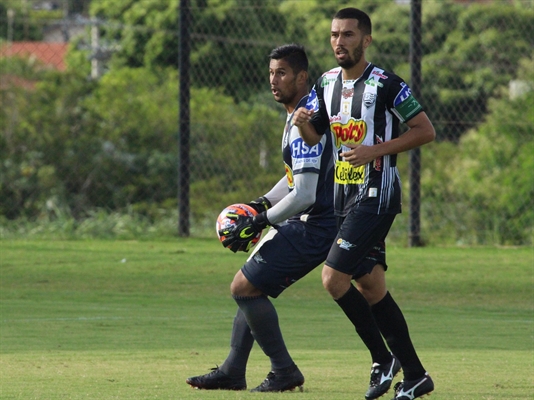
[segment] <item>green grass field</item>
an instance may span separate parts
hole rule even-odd
[[[192,390],[184,381],[186,377],[207,372],[226,358],[236,306],[229,294],[229,283],[247,255],[226,251],[213,239],[178,239],[157,242],[115,241],[0,241],[0,399],[275,399],[362,399],[368,383],[370,357],[348,320],[322,287],[318,268],[274,301],[289,350],[306,377],[305,392],[273,394]],[[436,388],[430,400],[532,399],[534,390],[534,254],[532,248],[392,248],[388,248],[388,281],[390,290],[404,311],[419,355],[434,379]],[[247,377],[249,388],[260,384],[271,364],[256,345],[249,361]],[[392,391],[382,399],[391,400]]]

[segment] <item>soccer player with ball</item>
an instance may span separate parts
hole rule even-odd
[[[231,205],[218,219],[218,233],[224,246],[233,251],[248,251],[265,228],[271,227],[254,249],[246,262],[235,276],[230,288],[238,307],[232,330],[230,352],[224,363],[207,374],[186,379],[187,384],[200,389],[216,389],[239,390],[246,389],[246,364],[255,339],[271,362],[271,369],[266,378],[253,392],[279,392],[303,387],[304,377],[294,362],[285,345],[279,325],[277,313],[269,297],[276,298],[288,287],[303,277],[324,261],[337,232],[333,210],[332,145],[331,135],[325,135],[312,146],[305,144],[293,122],[293,112],[300,107],[313,107],[312,102],[308,103],[308,60],[303,47],[295,44],[288,44],[271,51],[269,69],[271,90],[275,100],[284,105],[287,112],[287,121],[282,137],[282,153],[286,174],[267,194],[245,205]]]

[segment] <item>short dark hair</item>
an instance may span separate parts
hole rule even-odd
[[[293,43],[291,44],[286,44],[278,47],[272,50],[269,56],[270,59],[279,60],[283,59],[288,62],[294,73],[297,74],[302,71],[308,71],[308,59],[305,50],[303,46],[298,44]]]
[[[371,35],[372,31],[372,24],[369,16],[364,12],[356,8],[345,8],[340,10],[334,15],[333,19],[354,19],[358,20],[358,27],[363,33],[367,35]]]

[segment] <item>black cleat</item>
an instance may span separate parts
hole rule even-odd
[[[392,360],[390,363],[383,365],[376,363],[373,364],[371,369],[370,382],[369,388],[365,395],[365,400],[373,400],[378,398],[385,394],[390,389],[393,379],[401,369],[400,361],[392,354]]]
[[[296,365],[294,363],[293,365],[284,369],[270,372],[269,373],[264,381],[257,387],[251,390],[251,392],[280,392],[294,390],[297,386],[302,393],[303,389],[304,377]]]
[[[186,383],[193,387],[198,389],[215,390],[219,389],[224,390],[246,390],[246,380],[244,376],[240,377],[236,377],[230,376],[221,371],[218,367],[214,367],[210,373],[203,375],[187,378]]]
[[[422,378],[414,380],[408,381],[402,381],[397,383],[394,388],[395,392],[394,400],[412,400],[430,394],[434,389],[434,384],[430,376],[426,373]]]

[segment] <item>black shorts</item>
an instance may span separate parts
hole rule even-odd
[[[278,229],[271,228],[258,244],[242,268],[241,271],[250,283],[265,294],[275,298],[279,296],[285,289],[303,277],[323,262],[326,258],[335,236],[335,230],[332,228],[330,237],[323,237],[309,232],[306,227],[306,223],[297,221],[281,225]]]
[[[381,264],[387,270],[385,247],[385,239],[390,229],[395,218],[396,214],[376,214],[356,209],[354,209],[346,216],[341,225],[337,236],[331,248],[326,260],[325,264],[334,269],[341,272],[352,275],[354,279],[358,279],[364,275],[370,273],[376,264]]]

